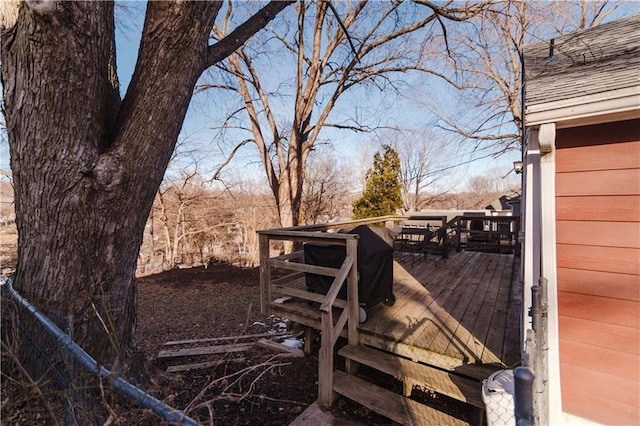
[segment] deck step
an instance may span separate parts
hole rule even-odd
[[[410,386],[417,385],[472,405],[484,409],[481,393],[481,383],[477,381],[406,359],[390,353],[378,350],[361,345],[347,345],[339,350],[338,354],[346,358],[368,366],[388,374]]]
[[[294,300],[283,303],[276,303],[272,302],[269,305],[272,310],[280,310],[297,314],[305,316],[315,320],[320,320],[321,316],[321,312],[318,307],[302,301],[298,301],[294,299]]]
[[[292,301],[294,302],[276,303],[269,303],[269,309],[270,313],[277,316],[287,318],[297,323],[318,329],[321,329],[321,314],[317,307],[311,306],[305,302]]]
[[[355,376],[336,370],[334,374],[334,391],[402,425],[467,425],[466,422],[417,402],[367,382]]]

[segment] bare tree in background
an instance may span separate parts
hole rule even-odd
[[[522,137],[522,119],[521,92],[523,82],[521,48],[525,44],[598,25],[623,3],[610,0],[541,2],[524,0],[494,2],[475,17],[457,26],[450,26],[447,55],[444,59],[448,65],[449,82],[460,91],[463,100],[462,105],[469,113],[465,114],[445,115],[440,108],[434,107],[443,122],[443,127],[455,132],[468,139],[476,141],[476,149],[490,149],[496,154],[518,147]],[[432,50],[431,55],[441,54],[443,50]]]
[[[154,202],[153,217],[155,224],[160,226],[162,234],[160,239],[163,243],[164,260],[169,269],[175,268],[178,261],[184,261],[191,265],[195,262],[193,258],[196,253],[201,255],[201,262],[207,262],[202,257],[204,246],[211,239],[211,235],[215,229],[227,229],[233,222],[232,212],[222,215],[218,205],[222,203],[222,197],[208,188],[206,183],[196,171],[189,172],[184,169],[177,178],[165,180],[161,186]]]
[[[247,180],[246,176],[237,177],[228,187],[225,194],[226,198],[225,205],[232,215],[235,228],[231,236],[221,236],[226,246],[225,255],[229,261],[239,263],[243,266],[253,267],[259,263],[259,251],[258,230],[278,227],[278,217],[273,198],[263,183],[259,183],[252,180]],[[231,252],[238,254],[231,256]]]
[[[205,84],[200,89],[222,89],[239,96],[240,103],[230,115],[225,129],[244,135],[235,139],[243,141],[230,149],[225,166],[243,145],[252,144],[256,147],[277,206],[281,227],[293,226],[299,224],[307,161],[319,139],[322,129],[328,127],[358,131],[371,130],[376,124],[361,117],[344,117],[334,113],[339,101],[345,94],[361,89],[367,91],[398,91],[404,74],[412,71],[436,73],[428,64],[420,46],[433,42],[433,37],[440,37],[444,18],[459,20],[466,19],[478,11],[478,6],[453,7],[450,1],[438,6],[428,2],[427,7],[408,2],[301,2],[296,4],[296,15],[286,14],[288,21],[272,32],[272,39],[261,40],[261,44],[249,43],[217,67],[227,78],[225,84]],[[281,62],[296,65],[291,83],[270,87],[269,82],[278,71],[286,69],[268,52],[284,48],[289,56]],[[218,38],[225,36],[233,16],[229,12],[224,23],[213,28]]]
[[[509,178],[509,176],[503,177],[496,177],[497,173],[491,171],[481,175],[475,176],[471,178],[467,187],[467,192],[462,194],[464,198],[464,208],[477,209],[484,209],[489,205],[504,195],[513,196],[519,193],[519,186],[517,179]]]
[[[382,139],[390,138],[390,143],[398,153],[401,164],[401,181],[402,185],[401,192],[405,211],[419,211],[429,206],[457,185],[457,181],[447,182],[446,178],[451,165],[457,162],[456,148],[449,140],[428,131],[423,130],[412,132],[403,132],[395,134],[388,132],[383,133]]]
[[[303,223],[308,224],[324,223],[340,217],[350,217],[351,213],[350,208],[351,201],[350,196],[354,188],[350,181],[353,175],[344,162],[339,161],[336,156],[330,153],[324,152],[320,155],[314,156],[308,161],[304,186],[301,211]]]

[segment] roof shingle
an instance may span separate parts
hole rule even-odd
[[[636,86],[640,88],[640,14],[632,17],[608,23],[589,29],[554,38],[553,56],[549,57],[551,41],[547,41],[524,46],[525,82],[525,104],[529,106]]]

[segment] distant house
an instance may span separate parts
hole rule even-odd
[[[519,215],[519,209],[521,200],[520,193],[514,191],[510,194],[506,194],[501,196],[490,204],[485,206],[485,210],[491,211],[491,215]]]
[[[549,360],[550,424],[561,424],[570,415],[604,424],[640,424],[640,36],[640,15],[524,47],[525,77],[525,117],[523,213],[523,280],[525,287],[525,308],[530,305],[529,287],[542,275],[549,280]]]

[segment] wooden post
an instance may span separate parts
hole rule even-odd
[[[315,331],[313,327],[305,326],[304,327],[304,347],[303,349],[305,354],[308,355],[312,353],[313,349],[314,331]]]
[[[353,257],[353,263],[347,278],[347,302],[349,311],[348,332],[348,340],[350,345],[357,345],[359,342],[358,332],[359,320],[359,309],[358,286],[357,255],[357,248],[358,240],[355,239],[347,241],[346,249],[347,257]]]
[[[322,310],[321,329],[321,345],[319,353],[318,388],[318,402],[321,407],[330,407],[334,400],[333,383],[333,325],[332,310],[330,309],[326,312]]]
[[[270,257],[269,236],[264,234],[259,234],[259,247],[260,267],[259,265],[260,273],[260,298],[261,314],[269,314],[269,305],[271,301],[270,265],[269,263]]]
[[[358,331],[360,312],[358,293],[357,249],[358,239],[355,238],[346,242],[346,254],[347,258],[353,257],[353,262],[347,278],[347,294],[348,324],[348,345],[359,345],[359,339]],[[356,374],[358,366],[354,361],[347,359],[345,367],[347,374]]]
[[[461,226],[461,220],[459,217],[457,218],[456,227],[455,248],[457,252],[461,252],[461,235],[462,231]]]

